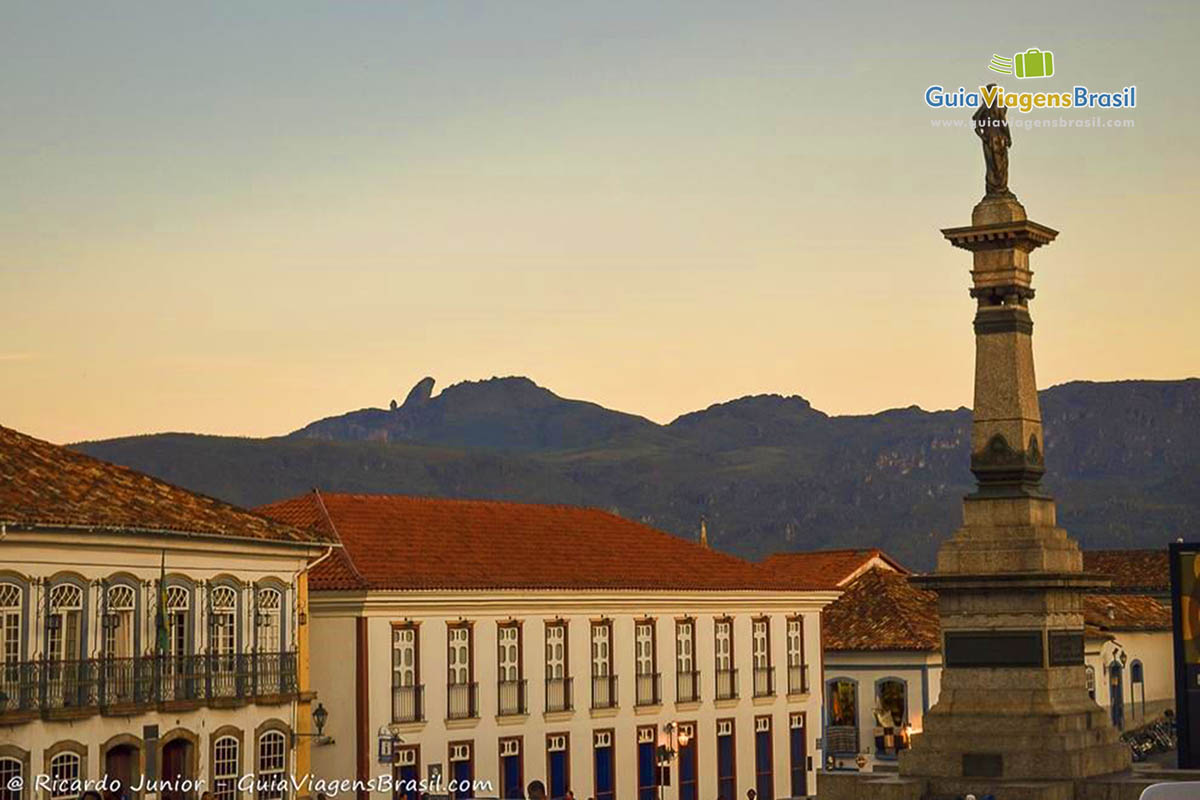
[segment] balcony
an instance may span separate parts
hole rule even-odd
[[[806,694],[810,693],[809,684],[808,664],[799,664],[797,665],[789,665],[788,670],[788,693],[793,695],[800,694]]]
[[[396,723],[411,723],[424,721],[424,685],[410,685],[408,686],[393,686],[392,720]]]
[[[637,674],[635,678],[635,706],[652,706],[661,704],[661,672]]]
[[[681,703],[688,702],[700,702],[700,676],[698,671],[683,671],[677,672],[676,681],[676,701]]]
[[[720,700],[725,700],[736,699],[738,696],[738,678],[736,669],[718,669],[715,674],[715,699]]]
[[[498,715],[505,716],[523,715],[527,713],[526,688],[527,681],[523,679],[508,681],[498,681]]]
[[[618,692],[617,677],[612,675],[606,676],[592,676],[592,696],[591,709],[598,709],[615,708],[618,703]]]
[[[753,671],[753,697],[767,697],[776,695],[774,667],[756,667]]]
[[[452,684],[447,687],[447,719],[469,719],[478,717],[478,683],[473,682],[469,683]]]
[[[572,678],[567,678],[551,678],[546,680],[545,689],[545,711],[550,712],[572,711],[573,706],[573,695]]]
[[[172,703],[221,706],[280,698],[297,693],[295,652],[266,653],[95,659],[63,661],[49,660],[15,662],[0,665],[0,717],[26,715],[141,711]]]

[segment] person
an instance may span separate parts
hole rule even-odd
[[[984,154],[986,171],[985,180],[985,194],[989,197],[1011,195],[1008,186],[1009,161],[1008,150],[1012,144],[1012,138],[1006,118],[1007,109],[996,96],[990,105],[983,101],[973,116],[975,131],[981,141]],[[988,90],[994,89],[996,84],[988,84]]]
[[[749,788],[746,793],[748,800],[755,800],[757,794],[755,788]]]
[[[528,800],[547,800],[546,790],[544,784],[539,780],[535,779],[528,784],[527,791]]]
[[[575,800],[573,792],[570,788],[567,788],[564,796],[565,800]]]

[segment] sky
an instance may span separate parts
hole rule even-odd
[[[968,254],[948,246],[938,229],[966,224],[984,189],[981,148],[969,128],[935,128],[932,120],[970,116],[924,105],[927,86],[973,87],[996,79],[1009,90],[1137,89],[1137,109],[1104,112],[1104,119],[1133,119],[1134,128],[1013,129],[1010,183],[1033,219],[1061,231],[1056,243],[1033,254],[1035,350],[1041,387],[1072,380],[1173,379],[1200,374],[1197,247],[1200,105],[1191,86],[1200,3],[617,2],[131,3],[0,3],[0,423],[59,443],[169,430],[256,436],[283,434],[319,417],[390,402],[427,374],[445,385],[499,375],[525,375],[559,394],[661,420],[751,393],[799,394],[829,414],[865,413],[914,404],[931,409],[971,405],[973,349]],[[1033,48],[1054,52],[1056,76],[1022,81],[987,71],[989,59]],[[1028,116],[1089,118],[1096,112],[1056,110]]]

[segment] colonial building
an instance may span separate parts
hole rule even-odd
[[[894,770],[899,753],[923,728],[923,716],[938,698],[942,668],[942,646],[935,593],[914,588],[902,566],[888,567],[875,563],[846,586],[844,594],[827,608],[822,618],[825,673],[823,729],[824,766],[829,769]],[[1149,721],[1173,704],[1174,686],[1170,608],[1146,592],[1161,593],[1169,582],[1166,558],[1147,551],[1084,551],[1085,569],[1112,578],[1113,588],[1085,596],[1085,660],[1091,694],[1105,708],[1118,728],[1129,729]],[[819,560],[820,554],[795,554],[794,565],[804,561],[806,555]]]
[[[656,799],[742,798],[751,787],[764,799],[815,794],[814,758],[820,709],[820,610],[838,594],[825,582],[808,586],[793,577],[773,578],[751,564],[601,511],[570,507],[314,492],[261,510],[292,525],[321,527],[345,546],[312,571],[313,683],[331,712],[328,730],[337,744],[313,749],[318,777],[394,775],[400,782],[399,796],[417,798],[423,778],[434,791],[518,798],[533,779],[544,781],[551,796]]]
[[[310,712],[306,668],[306,570],[308,562],[328,554],[334,542],[322,532],[305,531],[0,427],[0,799],[5,800],[72,800],[80,796],[84,781],[117,780],[122,797],[184,798],[211,789],[219,800],[280,800],[289,790],[238,787],[237,777],[256,772],[273,785],[294,771],[306,772]],[[149,786],[154,779],[174,784],[160,791]]]

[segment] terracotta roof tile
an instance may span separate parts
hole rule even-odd
[[[803,589],[794,579],[781,580],[764,574],[755,565],[601,510],[561,505],[540,505],[492,501],[315,492],[261,508],[260,512],[294,524],[327,524],[343,542],[345,558],[327,558],[310,573],[314,590],[481,589],[638,589],[679,590]]]
[[[838,549],[802,552],[789,552],[772,554],[758,564],[759,569],[775,578],[796,580],[800,584],[808,586],[821,586],[831,589],[843,587],[866,568],[873,559],[879,559],[899,573],[908,574],[908,570],[878,548]]]
[[[1107,631],[1159,631],[1172,629],[1172,613],[1170,607],[1147,595],[1117,594],[1099,594],[1085,596],[1085,620],[1088,624]]]
[[[1170,574],[1168,552],[1164,550],[1084,550],[1083,555],[1085,572],[1101,574],[1113,580],[1113,590],[1138,591],[1145,593],[1170,593]]]
[[[0,426],[0,521],[12,527],[76,527],[120,530],[180,533],[302,543],[332,541],[327,535],[282,523],[178,487],[136,471],[96,459]]]
[[[874,567],[856,578],[847,586],[843,594],[822,612],[822,644],[826,651],[940,651],[940,626],[936,593],[913,587],[905,574]]]

